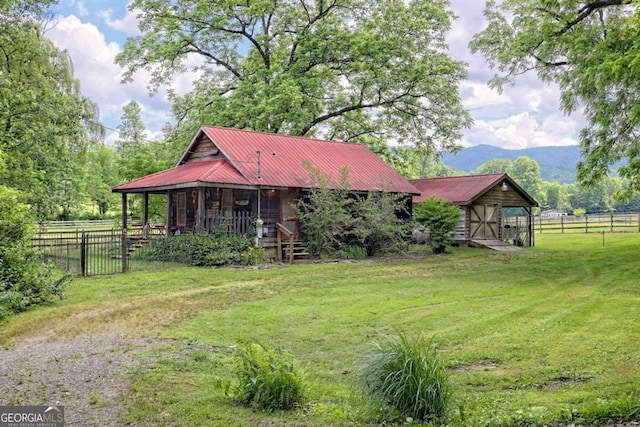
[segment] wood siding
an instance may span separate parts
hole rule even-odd
[[[466,241],[469,233],[468,212],[468,207],[461,207],[461,215],[458,221],[458,224],[455,233],[454,241]]]
[[[190,154],[188,161],[203,160],[208,160],[216,158],[221,156],[221,155],[217,147],[207,138],[201,137]]]
[[[478,198],[472,202],[475,205],[500,205],[503,207],[529,207],[530,205],[519,193],[509,186],[507,191],[502,191],[501,186],[497,185],[489,190]]]

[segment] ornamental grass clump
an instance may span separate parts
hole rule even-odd
[[[304,402],[304,376],[291,354],[256,342],[249,342],[236,348],[232,357],[232,366],[231,370],[236,380],[227,385],[227,394],[239,403],[257,409],[267,411],[293,409]]]
[[[395,411],[397,416],[423,421],[443,419],[449,403],[452,397],[452,385],[448,375],[439,359],[436,348],[433,342],[422,337],[411,339],[401,332],[396,336],[389,336],[375,343],[370,351],[361,358],[360,375],[361,386],[373,405]]]

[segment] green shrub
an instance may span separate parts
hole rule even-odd
[[[367,251],[364,247],[357,245],[344,245],[335,254],[337,258],[344,259],[365,259],[367,255]]]
[[[254,342],[250,342],[240,345],[234,352],[232,358],[233,362],[231,370],[235,377],[235,381],[228,384],[226,388],[229,395],[236,401],[244,405],[260,410],[271,411],[279,409],[286,410],[292,409],[304,402],[303,372],[297,367],[292,355],[269,346]]]
[[[357,246],[365,249],[365,255],[373,255],[394,252],[403,247],[400,243],[409,235],[409,229],[407,196],[383,191],[358,194],[350,191],[349,168],[342,169],[338,180],[324,175],[311,164],[305,164],[315,186],[302,196],[294,207],[300,226],[300,231],[306,242],[311,256],[316,257],[326,256],[344,258],[351,258],[351,246]]]
[[[401,333],[396,336],[390,336],[374,344],[370,352],[361,358],[359,372],[361,385],[366,395],[370,398],[372,403],[395,410],[399,416],[421,421],[442,419],[452,398],[452,386],[448,375],[438,357],[436,348],[432,341],[423,338],[409,339],[405,334]]]
[[[56,278],[53,267],[39,264],[36,252],[30,248],[30,239],[33,231],[31,226],[32,222],[27,205],[21,202],[21,193],[0,185],[0,322],[13,313],[21,312],[34,305],[50,302],[55,296],[62,298],[64,288],[70,280],[72,276],[66,275]]]
[[[366,196],[360,197],[351,206],[351,215],[354,219],[352,234],[362,246],[366,248],[367,254],[372,256],[393,253],[398,253],[406,249],[405,241],[409,238],[411,225],[409,220],[406,195],[387,192],[369,192]]]
[[[212,236],[193,234],[183,234],[178,236],[169,236],[165,239],[159,239],[153,240],[151,248],[145,253],[145,258],[152,260],[166,262],[174,262],[197,266],[251,265],[264,261],[264,251],[260,248],[256,247],[253,240],[247,237],[233,237]]]
[[[454,240],[454,233],[456,229],[461,212],[459,207],[446,200],[436,197],[432,197],[418,204],[414,210],[415,217],[417,222],[428,227],[430,232],[430,245],[434,253],[443,253],[446,249]]]

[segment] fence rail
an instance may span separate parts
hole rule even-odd
[[[166,263],[150,261],[143,256],[149,251],[151,240],[158,238],[164,238],[167,232],[166,227],[162,225],[144,227],[134,224],[127,230],[123,230],[113,221],[55,221],[43,224],[31,240],[31,247],[36,249],[42,262],[55,264],[58,269],[84,276],[105,275],[154,268]],[[215,227],[223,227],[228,235],[246,235],[252,231],[253,220],[249,212],[234,212],[233,216],[211,218],[206,225],[210,231]]]
[[[31,247],[36,249],[42,263],[53,263],[58,269],[82,276],[109,275],[123,272],[157,268],[160,263],[146,260],[144,256],[145,252],[149,250],[149,239],[139,234],[131,235],[121,230],[113,230],[55,231],[42,231],[34,236],[31,241]]]
[[[640,213],[636,212],[630,213],[588,214],[580,217],[572,216],[563,216],[551,218],[534,217],[534,228],[535,232],[543,234],[585,233],[614,232],[640,232]]]
[[[67,221],[48,221],[41,224],[41,228],[48,230],[62,230],[75,228],[80,230],[85,229],[101,229],[118,228],[120,225],[119,221],[113,220],[71,220]]]
[[[113,274],[125,271],[130,267],[129,258],[127,254],[127,248],[129,244],[126,234],[119,230],[113,230],[55,231],[41,231],[32,237],[31,246],[38,252],[42,262],[53,263],[59,269],[79,275],[86,276]]]

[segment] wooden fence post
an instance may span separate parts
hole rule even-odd
[[[610,212],[610,216],[611,232],[615,231],[614,230],[614,221],[613,212]]]

